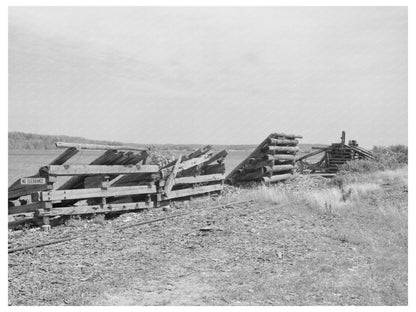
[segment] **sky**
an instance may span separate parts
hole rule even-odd
[[[342,129],[346,131],[347,139],[356,139],[361,146],[408,144],[408,106],[407,7],[9,7],[9,85],[8,130],[12,131],[79,136],[86,138],[150,144],[171,143],[176,144],[258,144],[271,132],[282,132],[303,135],[301,142],[327,144],[339,141]]]

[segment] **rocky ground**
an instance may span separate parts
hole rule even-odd
[[[283,203],[257,197],[257,190],[228,189],[222,197],[191,202],[165,211],[157,209],[139,213],[130,213],[108,220],[98,216],[88,220],[72,220],[47,232],[31,229],[9,232],[9,243],[12,248],[73,235],[84,236],[72,241],[9,254],[9,305],[407,305],[407,175],[387,175],[364,179],[378,182],[379,187],[351,199],[351,204],[339,209],[317,208],[309,203],[295,200]],[[307,192],[328,187],[328,180],[308,180],[298,178],[281,188],[288,192]],[[188,211],[193,213],[161,222],[118,230],[119,227],[146,220]],[[252,202],[213,208],[201,208],[246,199],[256,199]]]

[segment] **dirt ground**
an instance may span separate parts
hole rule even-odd
[[[258,202],[233,205],[227,207],[198,209],[205,206],[212,206],[230,201],[229,196],[193,202],[180,208],[171,207],[168,211],[154,210],[138,213],[128,213],[111,220],[96,218],[88,220],[72,220],[65,226],[54,227],[50,233],[33,230],[9,232],[9,243],[13,247],[75,235],[97,235],[59,244],[9,254],[9,305],[407,305],[407,227],[401,231],[402,224],[397,224],[387,211],[392,208],[407,220],[407,185],[385,177],[381,191],[362,198],[362,204],[347,214],[321,213],[305,206]],[[192,214],[147,225],[120,230],[116,227],[192,210]]]

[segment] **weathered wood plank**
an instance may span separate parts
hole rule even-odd
[[[63,164],[78,153],[79,151],[80,150],[75,147],[70,147],[61,154],[55,158],[52,162],[49,163],[49,165],[61,165]]]
[[[212,174],[208,175],[203,175],[192,177],[187,177],[175,178],[174,181],[174,185],[188,184],[207,183],[205,182],[219,181],[224,180],[225,176],[222,174]]]
[[[208,165],[216,161],[220,160],[220,161],[225,158],[228,154],[229,153],[225,150],[223,150],[214,155],[205,163],[204,164],[204,165]]]
[[[261,150],[268,153],[272,152],[272,153],[276,152],[280,152],[291,153],[293,154],[297,152],[299,149],[297,146],[293,147],[294,146],[268,146]]]
[[[261,180],[266,183],[273,182],[281,181],[289,179],[292,175],[293,174],[282,174],[280,175],[274,175],[271,177],[263,177]]]
[[[94,205],[83,205],[53,208],[48,211],[43,210],[39,210],[37,213],[38,216],[46,216],[69,215],[80,215],[85,214],[104,213],[108,213],[124,211],[152,208],[155,205],[151,202],[135,202],[131,203],[114,204]]]
[[[214,164],[206,166],[203,169],[203,173],[204,175],[215,174],[224,174],[226,170],[225,171],[225,167],[224,163],[220,164]]]
[[[118,158],[119,158],[119,153],[113,150],[108,150],[90,163],[90,165],[107,165],[111,164],[112,161]],[[86,176],[73,176],[61,186],[58,188],[59,190],[79,188],[83,186],[83,181],[85,177]]]
[[[52,203],[50,202],[35,202],[37,203],[33,203],[29,204],[20,206],[9,207],[8,210],[8,214],[10,215],[15,214],[19,214],[29,212],[33,212],[39,209],[53,208],[52,207]]]
[[[272,155],[266,154],[268,155],[264,155],[263,158],[265,160],[283,161],[293,161],[297,158],[296,157],[295,155],[287,154],[280,154]]]
[[[223,185],[221,184],[214,184],[216,185],[211,185],[192,188],[190,188],[179,190],[175,190],[170,192],[169,197],[164,197],[164,200],[168,200],[176,198],[191,196],[201,194],[217,191],[221,191],[223,189]]]
[[[292,139],[279,139],[269,138],[268,141],[269,144],[281,145],[294,146],[298,144],[299,142],[298,140]]]
[[[271,136],[273,138],[277,138],[275,139],[281,138],[290,139],[294,139],[298,138],[302,139],[303,137],[300,135],[291,134],[279,133],[272,133]]]
[[[123,174],[148,173],[155,173],[159,171],[159,167],[156,165],[130,165],[132,166],[113,165],[109,166],[105,165],[67,165],[59,166],[50,165],[41,168],[41,172],[45,174],[56,176],[90,175]]]
[[[211,144],[206,146],[202,147],[185,156],[182,157],[182,162],[183,162],[190,159],[199,157],[205,154],[211,150],[212,148]],[[174,165],[176,163],[177,159],[176,159],[161,167],[161,170],[169,167]]]
[[[169,196],[170,191],[171,191],[174,184],[174,181],[179,169],[180,164],[182,159],[182,155],[179,155],[179,156],[173,169],[172,170],[172,171],[166,180],[166,182],[164,186],[164,194],[167,196]]]
[[[33,220],[36,216],[35,217],[35,212],[28,212],[24,213],[16,214],[12,215],[8,215],[8,222],[9,226],[12,225],[16,224]]]
[[[156,187],[153,185],[145,186],[147,185],[141,185],[139,186],[113,187],[110,187],[106,189],[99,188],[85,189],[58,190],[54,190],[40,193],[40,197],[42,201],[76,200],[91,198],[104,197],[115,197],[131,195],[148,194],[152,194],[156,193]]]
[[[56,142],[55,145],[59,148],[75,148],[80,149],[101,150],[122,150],[139,151],[143,151],[147,150],[146,148],[142,148],[131,146],[122,146],[124,145],[118,146],[107,145],[93,144],[71,143],[63,142]]]

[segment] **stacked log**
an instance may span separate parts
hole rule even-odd
[[[286,180],[292,176],[294,171],[294,166],[298,149],[298,138],[302,138],[301,136],[297,135],[281,133],[272,133],[245,159],[226,177],[225,181],[230,184],[239,184],[251,182],[259,182],[272,183]]]

